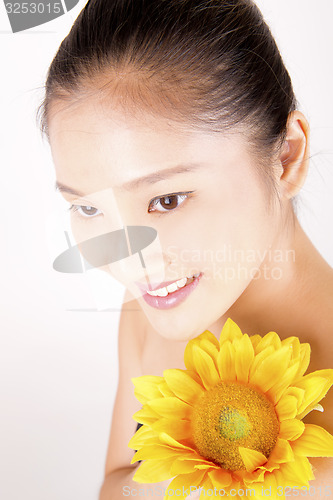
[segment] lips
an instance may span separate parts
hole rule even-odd
[[[141,283],[137,283],[138,286],[142,293],[143,300],[151,307],[157,309],[169,309],[177,306],[183,302],[195,289],[197,287],[202,276],[202,273],[198,273],[196,277],[192,277],[189,281],[188,278],[181,278],[181,282],[184,279],[190,282],[182,287],[164,296],[151,296],[147,291],[147,284],[144,288]],[[170,285],[176,281],[169,281],[167,282],[159,283],[158,285],[154,284],[154,291],[159,289]]]

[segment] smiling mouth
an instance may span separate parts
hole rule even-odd
[[[185,277],[179,280],[177,280],[164,287],[158,288],[160,289],[151,290],[147,290],[145,291],[148,295],[156,297],[156,296],[161,297],[165,297],[182,288],[194,281],[195,278],[199,277],[200,273],[197,273],[189,277]]]

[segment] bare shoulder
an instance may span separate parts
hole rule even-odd
[[[321,306],[322,304],[321,310],[325,313],[319,316],[322,316],[322,321],[325,322],[330,329],[333,334],[333,267],[327,266],[323,279],[321,283],[321,287],[318,289],[318,293],[321,298]]]
[[[312,488],[312,498],[320,500],[324,498],[332,498],[333,492],[333,458],[319,457],[314,458],[308,458],[312,466],[315,478],[316,479],[309,483]]]
[[[310,342],[311,348],[311,360],[308,373],[318,370],[332,368],[333,350],[333,268],[327,265],[324,272],[320,275],[320,287],[316,282],[315,294],[313,298],[316,305],[316,309],[313,313],[311,318],[313,327],[313,336]],[[333,492],[333,458],[313,457],[309,459],[312,465],[315,477],[315,481],[309,483],[313,485],[313,500],[320,500],[323,498],[332,498]],[[320,402],[324,409],[324,412],[313,410],[303,419],[304,423],[319,425],[332,434],[333,432],[333,387],[331,387],[324,398]]]
[[[119,368],[118,385],[111,422],[111,427],[105,465],[105,476],[118,469],[131,467],[130,464],[134,452],[128,447],[128,443],[135,431],[137,424],[133,419],[132,415],[141,408],[141,405],[134,395],[134,387],[131,379],[142,375],[142,352],[146,331],[146,320],[138,302],[126,291],[124,298],[120,316],[118,340],[118,358]]]
[[[147,330],[147,319],[140,306],[139,303],[127,289],[124,296],[124,297],[119,324],[119,354],[122,358],[122,351],[126,349],[126,355],[127,359],[130,354],[133,354],[136,358],[140,358]]]
[[[310,343],[311,347],[311,361],[310,368],[313,370],[332,367],[333,351],[333,268],[329,266],[327,262],[321,259],[320,265],[311,270],[311,274],[304,284],[304,288],[300,297],[296,304],[298,309],[297,318],[297,329],[295,333],[302,340]]]

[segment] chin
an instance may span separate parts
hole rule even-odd
[[[154,329],[159,335],[168,340],[183,342],[187,342],[201,334],[201,333],[207,329],[202,325],[198,325],[198,322],[194,323],[192,321],[179,324],[179,322],[174,321],[165,318],[162,323],[161,318],[154,318],[148,317],[148,318]]]

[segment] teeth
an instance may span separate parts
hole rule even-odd
[[[169,285],[166,288],[169,293],[171,293],[177,290],[178,288],[177,283],[173,283]]]
[[[154,296],[165,297],[170,293],[174,292],[179,289],[184,287],[187,283],[187,281],[196,278],[201,274],[199,273],[193,275],[192,276],[183,278],[173,283],[172,283],[166,287],[163,287],[159,289],[152,291],[147,290],[147,294]]]
[[[176,283],[179,289],[180,288],[181,288],[185,286],[187,281],[187,278],[182,278],[182,279],[177,281]]]

